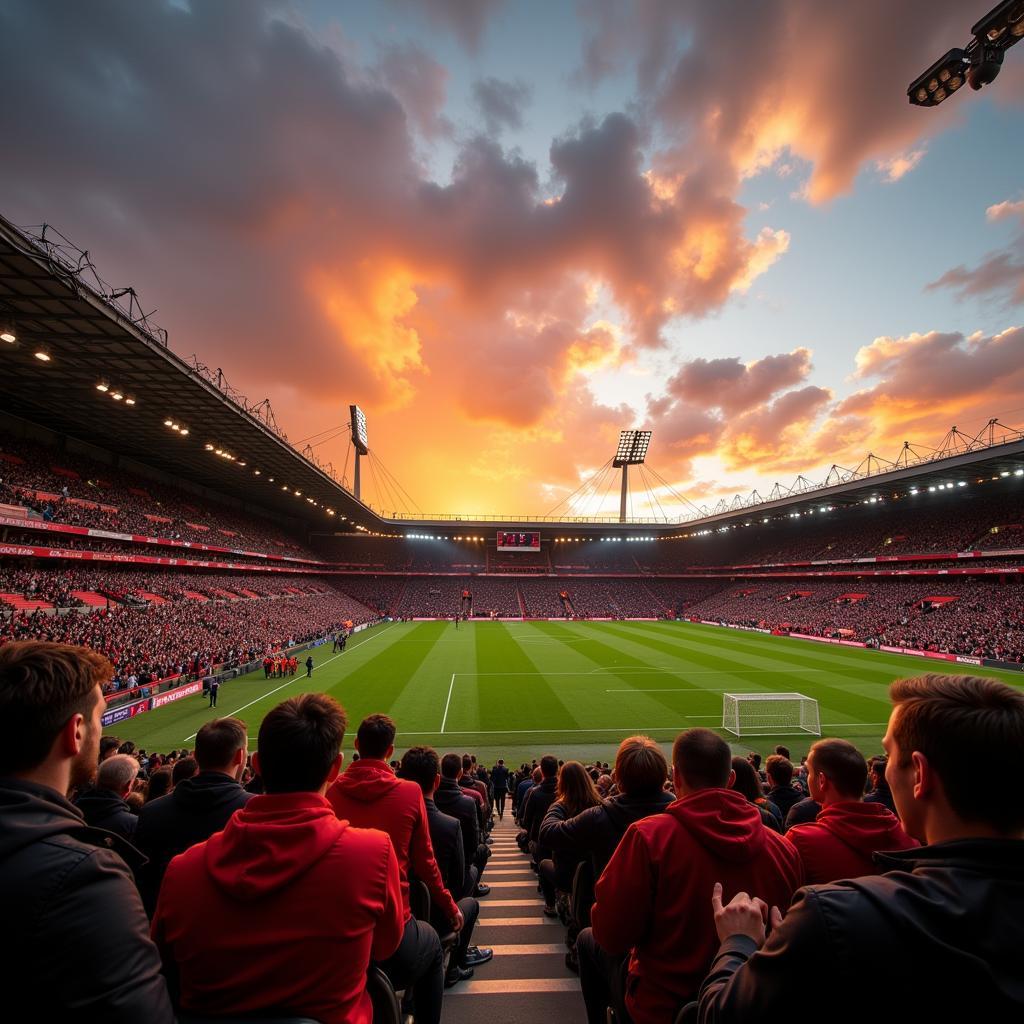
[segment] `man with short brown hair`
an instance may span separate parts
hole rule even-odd
[[[153,913],[164,872],[173,857],[224,828],[234,812],[245,805],[252,795],[242,788],[239,781],[246,762],[248,740],[246,724],[233,716],[205,722],[196,735],[195,758],[199,768],[198,773],[177,783],[171,792],[143,805],[133,842],[150,860],[135,872],[148,914]]]
[[[269,712],[262,722],[253,761],[264,782],[265,794],[254,796],[219,832],[173,859],[167,870],[153,922],[153,933],[170,974],[180,977],[181,1010],[204,1016],[303,1016],[317,1020],[371,1024],[372,1008],[365,986],[370,959],[383,960],[392,954],[402,937],[403,913],[398,863],[389,838],[381,831],[357,828],[337,818],[324,795],[340,771],[346,716],[339,703],[325,694],[308,693],[287,700]]]
[[[785,837],[801,854],[807,884],[824,883],[876,873],[873,853],[908,849],[920,845],[905,833],[896,816],[880,803],[864,803],[863,796],[868,769],[864,757],[854,745],[843,739],[822,739],[813,744],[808,755],[808,783],[812,797],[821,807],[814,821],[790,827]]]
[[[883,745],[888,756],[886,775],[906,831],[926,846],[874,857],[880,874],[803,889],[784,916],[753,887],[723,906],[720,889],[711,894],[721,946],[700,992],[700,1021],[722,1023],[756,1020],[816,1021],[841,998],[840,1020],[1014,1020],[1024,1015],[1021,950],[1024,945],[1024,808],[1019,791],[1019,758],[1024,746],[1024,693],[991,678],[929,674],[891,684],[893,707]],[[983,780],[963,766],[984,766]],[[832,965],[810,970],[807,964]]]
[[[583,929],[577,941],[581,984],[590,1024],[602,1024],[607,1004],[622,1010],[621,976],[616,959],[629,954],[628,979],[625,986],[625,1008],[634,1024],[661,1024],[672,1019],[683,1004],[694,998],[717,947],[713,921],[707,911],[706,892],[715,881],[722,881],[731,893],[762,890],[776,893],[775,900],[787,902],[803,880],[799,854],[780,836],[763,825],[758,808],[730,786],[734,779],[730,746],[709,729],[690,729],[678,735],[673,748],[673,775],[677,799],[661,813],[650,815],[630,825],[597,884],[591,929]]]
[[[36,1020],[89,1019],[118,1024],[136,1024],[141,1020],[170,1024],[174,1018],[157,952],[149,937],[145,914],[128,866],[139,859],[135,849],[112,833],[88,827],[81,814],[65,797],[72,787],[86,787],[95,777],[100,746],[103,686],[113,678],[113,667],[103,656],[86,648],[29,641],[0,645],[0,900],[9,937],[0,975],[8,1006],[29,1007]]]

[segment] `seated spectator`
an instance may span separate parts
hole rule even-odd
[[[440,811],[432,799],[441,781],[440,760],[435,750],[428,747],[414,747],[407,751],[401,760],[400,777],[418,783],[423,793],[432,844],[444,884],[456,899],[464,921],[457,948],[457,955],[453,957],[445,978],[446,988],[473,976],[474,967],[487,962],[493,957],[493,950],[471,945],[472,934],[479,912],[479,901],[472,895],[476,887],[476,877],[467,871],[460,824],[459,820]],[[447,932],[450,923],[432,906],[431,922],[440,935]]]
[[[146,792],[146,799],[147,803],[166,795],[173,790],[174,783],[173,774],[173,769],[169,767],[160,767],[151,772]]]
[[[462,757],[450,752],[441,759],[441,780],[434,795],[435,805],[443,812],[459,820],[467,873],[474,884],[465,891],[477,897],[484,897],[491,891],[480,880],[490,855],[490,849],[481,839],[477,802],[458,784],[462,773]]]
[[[176,785],[188,779],[192,778],[199,773],[200,769],[197,759],[191,756],[186,756],[177,760],[173,766],[172,770],[173,774],[173,784]]]
[[[885,777],[887,758],[883,756],[875,756],[868,761],[870,791],[863,797],[866,803],[879,803],[886,807],[895,814],[897,813],[893,796]]]
[[[785,915],[754,886],[724,905],[717,889],[712,899],[721,946],[700,991],[700,1021],[722,1024],[752,1020],[817,1021],[837,997],[837,971],[807,965],[841,965],[839,978],[870,979],[870,983],[842,985],[842,1020],[1014,1020],[1024,1013],[1019,951],[1024,943],[1024,875],[1024,807],[1019,798],[1019,757],[1024,745],[1024,693],[993,679],[930,674],[894,682],[889,691],[894,705],[883,744],[889,759],[885,772],[906,831],[926,846],[874,857],[877,869],[887,873],[803,889]],[[963,765],[985,765],[985,786]]]
[[[564,909],[558,912],[563,919],[567,919],[567,903],[577,865],[587,857],[587,852],[551,851],[538,839],[538,848],[552,853],[538,862],[538,873],[545,902],[545,914],[549,907],[557,909],[557,898],[561,896]],[[556,789],[556,799],[547,813],[551,815],[551,809],[558,808],[562,819],[573,818],[587,810],[601,805],[601,798],[593,782],[583,765],[577,761],[567,761],[558,773]]]
[[[550,851],[538,844],[540,827],[549,808],[556,798],[558,765],[558,759],[551,755],[546,755],[541,758],[539,770],[541,778],[541,782],[528,793],[521,811],[520,823],[525,834],[523,840],[533,857],[533,862],[536,866],[545,857],[550,855]],[[553,915],[554,907],[545,907],[546,912]]]
[[[591,929],[581,931],[577,944],[581,984],[590,1024],[602,1024],[608,1004],[623,1009],[622,956],[630,953],[624,1003],[633,1024],[654,1024],[672,1020],[682,1005],[694,998],[717,948],[714,923],[706,909],[707,894],[714,882],[722,882],[728,892],[754,891],[773,892],[773,901],[787,903],[803,881],[799,855],[782,837],[763,826],[759,812],[743,795],[728,787],[733,780],[729,745],[709,729],[692,729],[680,734],[673,747],[673,778],[678,799],[663,812],[631,824],[597,884]]]
[[[818,817],[821,807],[820,803],[812,797],[807,797],[797,801],[790,809],[785,818],[784,827],[784,833],[795,826],[814,822]]]
[[[782,817],[778,807],[764,796],[763,789],[759,778],[751,762],[741,757],[733,757],[731,762],[734,778],[730,786],[757,807],[765,826],[780,834],[782,830]]]
[[[264,1011],[310,1017],[322,1022],[372,1022],[372,1007],[365,986],[370,960],[388,958],[400,943],[404,924],[399,866],[388,837],[377,831],[357,828],[337,818],[324,794],[340,770],[346,716],[335,700],[323,694],[304,694],[279,704],[262,721],[255,760],[266,794],[253,797],[219,832],[176,857],[166,870],[152,929],[169,975],[179,980],[181,1010],[201,1015],[254,1015]]]
[[[794,770],[793,764],[788,758],[776,753],[768,757],[766,764],[766,773],[770,786],[766,794],[767,798],[779,808],[783,822],[791,807],[801,799],[803,794],[792,785]]]
[[[904,850],[920,845],[905,833],[894,814],[882,805],[865,803],[862,798],[868,770],[864,758],[854,745],[842,739],[823,739],[813,745],[808,756],[808,779],[812,797],[822,808],[814,822],[796,825],[787,831],[786,838],[800,853],[808,884],[824,883],[876,873],[872,856],[877,852]]]
[[[243,790],[238,781],[248,753],[246,725],[237,718],[227,717],[206,722],[196,735],[195,762],[200,769],[198,774],[181,779],[169,794],[143,806],[134,842],[149,860],[136,874],[147,912],[152,916],[165,870],[172,858],[224,828],[234,812],[245,805],[252,795]],[[177,761],[172,770],[177,775],[179,765],[193,760],[185,756]]]
[[[136,831],[139,819],[130,809],[126,799],[132,791],[140,766],[135,757],[127,754],[118,754],[108,758],[100,764],[95,785],[77,798],[75,803],[91,827],[105,829],[131,841]]]
[[[539,835],[540,844],[558,854],[562,852],[588,855],[592,862],[594,879],[599,878],[625,832],[633,822],[664,810],[673,800],[672,794],[665,792],[664,785],[668,775],[667,762],[658,744],[645,736],[633,736],[621,741],[616,755],[615,770],[619,793],[598,805],[571,817],[566,817],[564,805],[553,803],[542,823]]]
[[[409,901],[409,877],[412,873],[427,886],[432,902],[449,923],[449,929],[457,932],[464,926],[461,912],[443,882],[434,855],[422,792],[417,784],[396,778],[388,763],[394,751],[395,725],[389,717],[377,713],[363,720],[358,729],[355,745],[361,758],[336,779],[326,794],[339,818],[360,827],[380,829],[390,835],[399,864],[404,921],[403,939],[393,955],[379,964],[397,989],[413,989],[417,1024],[439,1024],[443,991],[443,958],[438,935],[429,924],[419,922],[412,916]]]
[[[89,649],[28,641],[0,646],[0,899],[9,936],[1,973],[7,1006],[23,1008],[35,1021],[96,1020],[116,1024],[172,1024],[174,1017],[157,951],[149,937],[147,920],[128,865],[139,859],[136,851],[119,837],[87,827],[81,812],[65,796],[74,787],[88,786],[95,777],[101,740],[102,686],[112,678],[113,668],[105,658]]]

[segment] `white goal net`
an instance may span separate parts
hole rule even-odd
[[[724,693],[722,728],[738,737],[747,736],[806,733],[816,736],[821,736],[818,702],[799,693]]]

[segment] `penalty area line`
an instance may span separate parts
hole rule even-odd
[[[229,716],[234,716],[272,695],[301,678],[308,678],[297,675],[287,680],[279,686],[263,694],[239,708],[229,713]],[[389,623],[376,634],[352,646],[347,650],[352,651],[378,637],[394,623]],[[320,666],[322,668],[341,657],[346,651],[331,657]],[[184,742],[195,739],[197,732],[185,738]]]

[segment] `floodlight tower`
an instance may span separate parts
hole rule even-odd
[[[368,454],[368,448],[366,418],[362,410],[353,403],[350,407],[351,441],[355,450],[354,481],[354,497],[360,501],[361,482],[360,477],[360,468],[361,458]]]
[[[652,434],[649,430],[625,430],[620,432],[620,437],[613,467],[622,469],[620,508],[619,522],[626,522],[626,517],[628,490],[628,466],[633,465],[640,465],[644,463]]]

